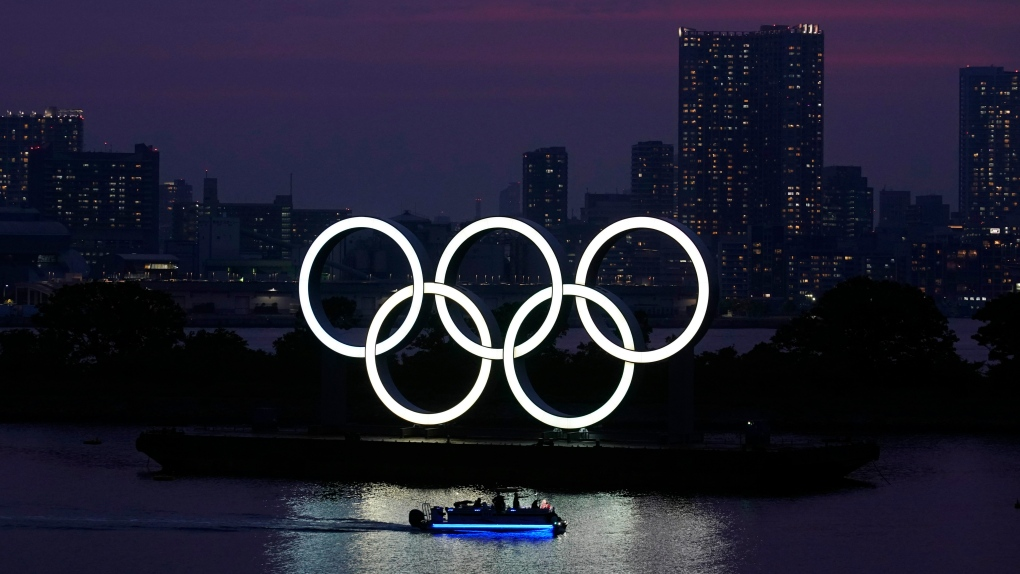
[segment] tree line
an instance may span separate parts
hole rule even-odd
[[[707,423],[748,418],[796,421],[950,419],[954,417],[1010,417],[1016,401],[1020,342],[1020,293],[1010,293],[989,302],[973,316],[983,323],[973,338],[989,350],[987,363],[967,362],[955,352],[957,337],[932,299],[913,286],[857,276],[824,293],[812,307],[779,328],[771,339],[742,354],[731,348],[698,354],[694,361],[694,394],[698,416]],[[304,418],[313,418],[323,375],[323,349],[299,316],[294,330],[273,342],[274,354],[252,349],[242,337],[225,329],[186,331],[186,315],[170,296],[135,282],[65,285],[40,307],[32,328],[0,331],[0,398],[10,413],[29,397],[62,398],[87,410],[102,400],[197,398],[206,401],[242,401],[244,405],[302,405]],[[434,315],[405,351],[384,359],[405,396],[425,409],[447,408],[464,396],[476,377],[479,362],[451,341]],[[586,412],[605,401],[615,389],[623,365],[590,343],[569,351],[557,347],[552,337],[526,360],[528,373],[538,393],[557,409]],[[642,365],[618,417],[619,424],[640,424],[665,416],[667,365]],[[482,398],[464,419],[481,423],[521,415],[499,368],[495,368]],[[338,367],[346,370],[350,404],[376,404],[359,361],[345,361]],[[335,327],[346,330],[357,323],[354,301],[335,297],[324,302],[324,310]],[[506,305],[493,312],[504,332],[518,306]],[[544,314],[540,308],[530,316],[523,332],[534,330]],[[377,406],[351,409],[362,416],[382,416]],[[646,340],[651,329],[641,321]],[[562,317],[557,332],[567,330]]]

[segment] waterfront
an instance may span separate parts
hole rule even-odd
[[[439,503],[491,495],[488,485],[462,485],[432,491],[391,485],[210,477],[181,477],[171,481],[152,480],[159,467],[133,448],[140,427],[100,427],[49,425],[1,425],[0,434],[0,527],[4,550],[0,555],[1,572],[245,572],[427,572],[446,571],[555,572],[602,571],[627,572],[1013,572],[1019,556],[1020,512],[1012,507],[1020,492],[1020,438],[1001,435],[892,435],[877,437],[882,445],[882,458],[852,474],[853,482],[827,491],[777,495],[632,492],[532,492],[520,484],[524,496],[549,498],[570,525],[563,537],[430,535],[410,531],[406,512],[424,500]],[[423,461],[408,461],[408,472],[424,471]],[[82,444],[90,436],[103,439],[100,445]]]
[[[775,328],[711,328],[695,348],[695,352],[717,351],[726,347],[733,346],[738,353],[745,353],[759,343],[768,341],[775,332]],[[959,340],[956,345],[957,352],[965,359],[971,361],[987,361],[987,350],[976,343],[971,337],[983,323],[977,320],[960,318],[949,318],[949,327],[956,333]],[[260,327],[241,327],[231,329],[246,339],[251,348],[273,353],[272,342],[292,329],[286,328]],[[573,327],[556,343],[559,347],[569,350],[574,350],[578,343],[590,341],[583,329]],[[651,345],[657,347],[663,345],[667,337],[681,332],[679,328],[662,328],[653,330],[651,334]],[[344,339],[353,343],[364,336],[365,329],[353,329],[344,334]],[[198,329],[188,328],[192,332]]]

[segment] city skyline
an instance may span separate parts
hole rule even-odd
[[[14,86],[3,105],[13,112],[43,111],[48,106],[85,110],[85,150],[128,151],[139,142],[161,150],[160,180],[184,179],[196,185],[205,173],[218,178],[225,202],[267,202],[287,190],[293,173],[296,207],[350,207],[354,213],[390,216],[407,209],[432,217],[444,213],[455,220],[470,219],[480,197],[484,216],[498,213],[498,192],[519,178],[522,152],[563,145],[571,156],[569,214],[578,216],[584,192],[611,193],[629,188],[630,146],[645,140],[676,144],[677,30],[682,27],[704,30],[756,30],[761,24],[816,24],[825,32],[825,165],[859,165],[876,191],[886,188],[940,194],[956,206],[959,68],[971,65],[1016,68],[1014,40],[1020,8],[1004,2],[984,2],[963,7],[953,3],[857,4],[734,2],[721,7],[639,1],[624,8],[586,3],[532,4],[510,7],[485,2],[456,7],[394,3],[336,6],[307,3],[285,6],[179,5],[169,8],[108,5],[100,8],[46,1],[14,8],[8,29],[12,53],[0,66]]]

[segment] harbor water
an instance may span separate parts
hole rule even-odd
[[[410,529],[407,512],[423,502],[439,504],[491,496],[496,485],[451,484],[445,489],[425,490],[384,483],[362,484],[231,477],[180,477],[161,481],[157,465],[133,447],[141,427],[2,424],[0,428],[0,572],[252,573],[373,572],[677,572],[718,573],[771,572],[838,572],[1013,573],[1020,562],[1020,509],[1013,508],[1020,494],[1020,437],[999,435],[893,435],[876,437],[883,448],[880,459],[854,472],[847,483],[815,491],[778,494],[699,492],[535,492],[526,485],[515,485],[525,501],[546,497],[569,524],[566,535],[434,535]],[[428,461],[407,461],[408,472],[428,472]]]

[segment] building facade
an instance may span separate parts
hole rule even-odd
[[[822,235],[840,240],[855,240],[865,237],[874,230],[874,189],[868,186],[867,178],[862,175],[861,166],[827,166],[823,168],[822,187]]]
[[[0,115],[0,206],[5,205],[15,207],[27,204],[28,182],[28,169],[29,150],[49,145],[57,152],[82,152],[84,135],[82,110],[49,107],[42,113],[31,112],[27,113],[22,112]]]
[[[1020,225],[1020,159],[1017,152],[1017,137],[1020,133],[1016,118],[1020,112],[1020,73],[1007,71],[1000,67],[969,67],[960,69],[959,122],[959,212],[963,219],[967,235],[976,238],[986,233],[988,229]]]
[[[499,194],[499,215],[509,217],[518,217],[522,214],[521,205],[521,186],[520,182],[510,182]]]
[[[659,216],[676,220],[675,163],[675,155],[674,146],[660,141],[647,141],[631,145],[631,193],[637,212],[643,215]]]
[[[564,225],[568,218],[568,156],[565,147],[549,147],[523,153],[523,164],[522,195],[524,205],[523,216],[547,228],[555,228]]]
[[[818,25],[804,24],[795,26],[769,25],[755,32],[713,32],[681,28],[679,55],[678,198],[681,220],[713,245],[722,237],[748,234],[750,226],[781,229],[783,238],[817,235],[821,218],[820,204],[823,145],[823,68],[824,36]]]
[[[42,214],[63,224],[70,231],[72,248],[81,253],[89,265],[95,265],[106,255],[118,253],[159,253],[159,152],[151,146],[136,144],[133,153],[103,152],[67,152],[48,146],[30,150],[29,159],[27,204]]]

